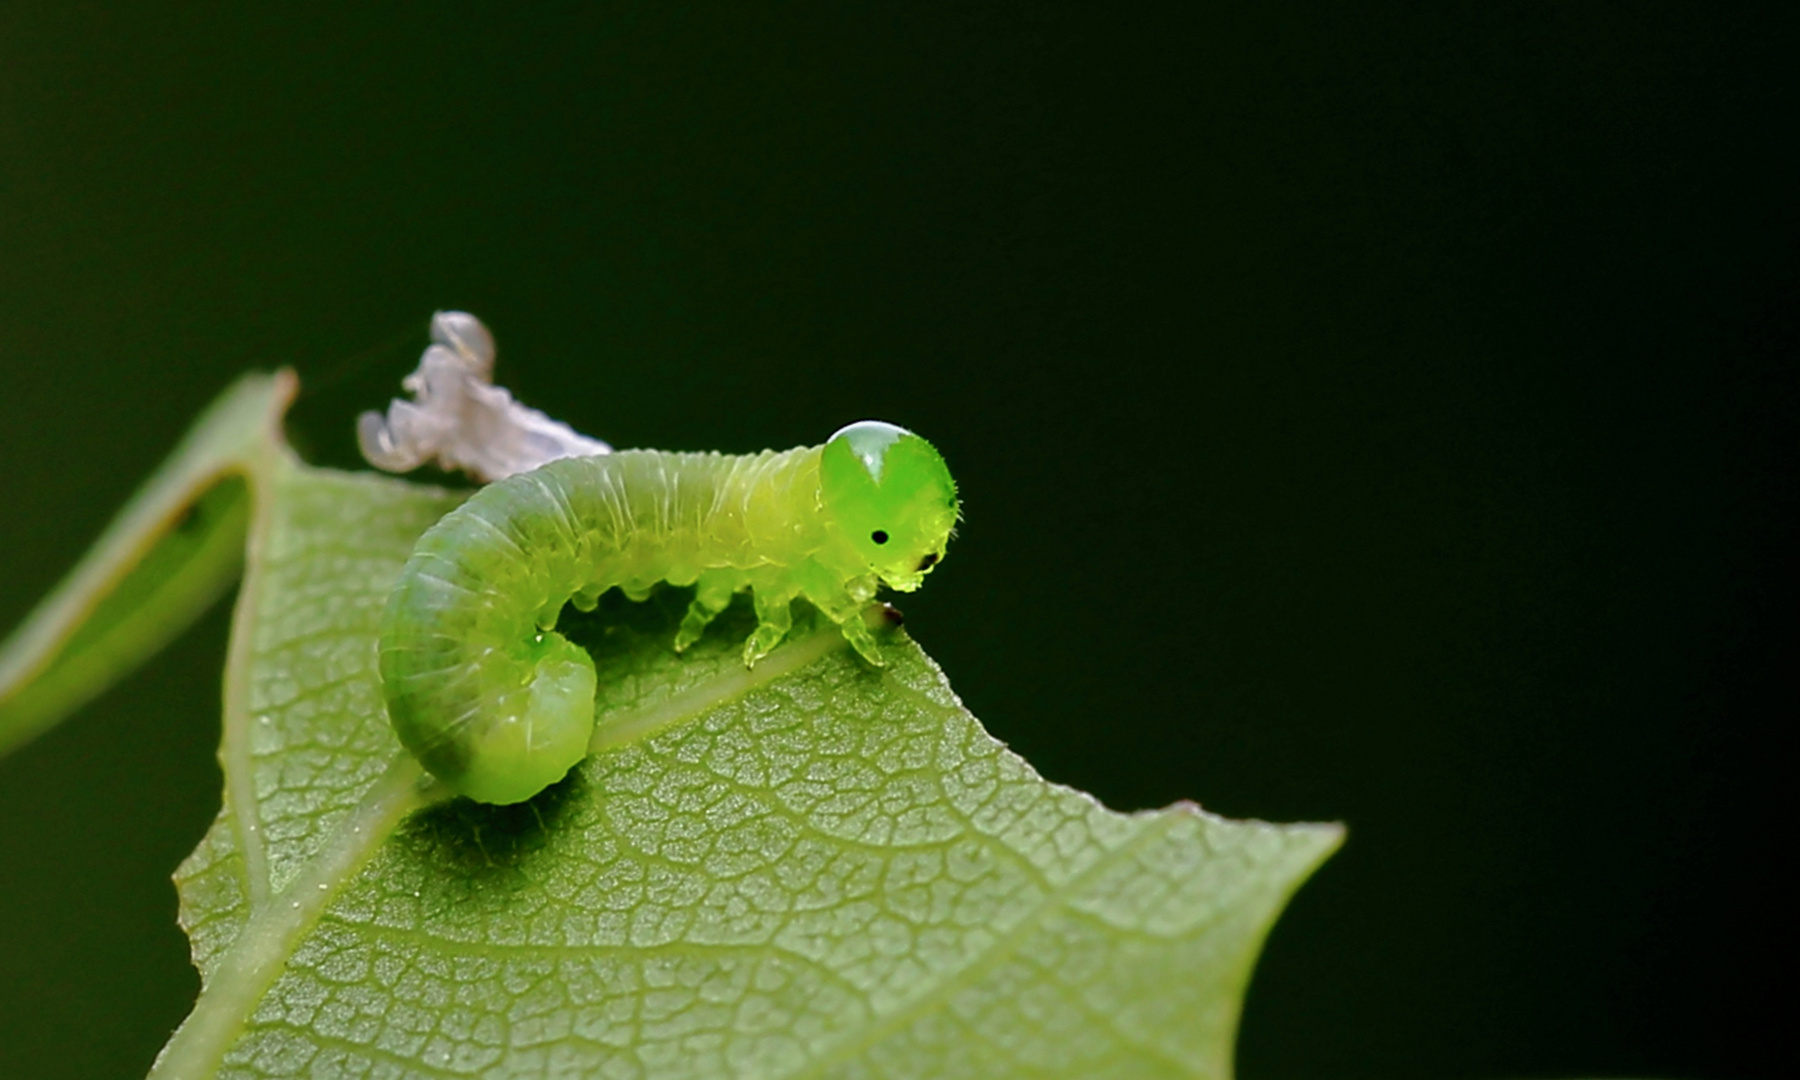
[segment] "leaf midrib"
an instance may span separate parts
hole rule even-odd
[[[277,490],[287,478],[293,461],[290,456],[277,453],[259,471],[258,481],[249,485],[252,508],[248,529],[244,575],[234,607],[231,638],[226,659],[221,746],[221,761],[225,777],[225,799],[231,810],[231,820],[245,869],[247,903],[252,921],[269,896],[268,860],[260,825],[260,808],[254,793],[251,737],[249,729],[250,660],[258,648],[252,632],[270,561],[267,542]],[[251,923],[248,919],[242,932],[248,931]]]

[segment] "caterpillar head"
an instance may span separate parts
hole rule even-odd
[[[820,466],[821,506],[871,571],[890,587],[905,592],[918,588],[926,572],[941,559],[959,512],[955,484],[941,456],[925,439],[897,426],[877,421],[859,421],[837,431],[824,446]]]

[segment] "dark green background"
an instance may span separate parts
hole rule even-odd
[[[619,445],[742,451],[817,441],[845,420],[879,414],[936,439],[965,487],[968,520],[943,569],[906,606],[910,626],[982,720],[1047,775],[1129,810],[1189,797],[1230,816],[1348,821],[1351,838],[1279,925],[1249,998],[1240,1054],[1245,1077],[1757,1076],[1793,1071],[1791,1016],[1763,981],[1785,977],[1773,868],[1792,861],[1779,804],[1790,769],[1774,739],[1796,716],[1793,446],[1800,264],[1794,25],[1723,5],[1432,3],[1321,12],[1272,4],[1076,8],[1058,4],[590,5],[531,13],[389,3],[373,14],[0,1],[0,627],[10,627],[70,564],[205,403],[241,369],[292,363],[308,387],[290,429],[315,461],[353,465],[352,416],[393,393],[438,306],[474,310],[499,334],[503,379],[527,400]],[[167,877],[215,813],[220,610],[159,661],[0,768],[0,1076],[137,1076],[196,992]]]

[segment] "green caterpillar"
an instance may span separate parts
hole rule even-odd
[[[561,778],[585,756],[594,727],[595,669],[590,656],[553,630],[565,602],[589,611],[612,586],[641,601],[659,581],[697,589],[673,643],[678,651],[692,645],[738,590],[752,589],[758,624],[743,647],[748,666],[776,648],[791,627],[791,600],[803,596],[839,626],[851,645],[873,665],[884,662],[861,613],[880,585],[911,592],[942,556],[959,511],[955,485],[941,456],[925,439],[890,424],[865,420],[839,430],[823,445],[749,455],[631,451],[558,460],[488,485],[421,537],[387,603],[380,636],[379,665],[389,715],[402,744],[434,775],[460,793],[489,804],[522,802]]]

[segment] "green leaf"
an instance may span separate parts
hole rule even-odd
[[[165,464],[126,505],[81,562],[0,646],[0,755],[16,749],[113,684],[179,634],[225,592],[240,574],[249,509],[249,478],[287,451],[279,436],[280,418],[296,387],[292,374],[246,375],[208,408]]]
[[[448,798],[396,744],[381,708],[373,636],[387,590],[417,535],[461,496],[378,476],[306,468],[264,428],[262,449],[246,452],[250,540],[226,670],[222,812],[176,879],[204,991],[152,1070],[155,1077],[427,1076],[732,1077],[1227,1077],[1242,994],[1258,947],[1288,894],[1340,841],[1337,827],[1225,822],[1190,804],[1125,816],[1042,779],[980,729],[931,660],[898,631],[886,643],[891,665],[877,672],[847,650],[835,629],[800,617],[792,640],[750,672],[737,659],[752,616],[736,607],[680,659],[669,648],[684,597],[673,589],[639,605],[614,597],[564,628],[594,652],[602,676],[595,753],[566,780],[526,805],[496,808]]]

